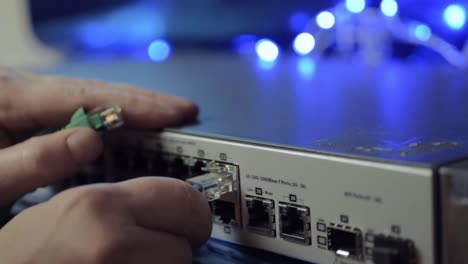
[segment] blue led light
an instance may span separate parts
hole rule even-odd
[[[431,38],[432,34],[431,30],[427,25],[419,24],[414,27],[414,34],[417,39],[421,41],[427,41]]]
[[[158,62],[162,62],[166,60],[167,60],[171,53],[171,47],[169,43],[167,41],[163,40],[155,40],[149,45],[148,50],[148,55],[152,61]]]
[[[271,40],[267,39],[262,39],[257,42],[255,49],[257,54],[257,55],[261,60],[269,62],[275,61],[278,58],[279,54],[279,49],[277,45]]]
[[[335,23],[335,17],[331,12],[327,11],[322,11],[324,12],[319,13],[316,18],[316,22],[319,27],[323,29],[329,29],[333,27]]]
[[[388,17],[392,17],[396,15],[398,11],[398,3],[394,0],[382,0],[381,4],[380,5],[380,9],[382,13],[383,14]]]
[[[365,9],[366,5],[366,4],[365,0],[346,0],[345,4],[347,9],[351,12],[354,13],[360,13]]]
[[[257,64],[256,64],[258,68],[259,69],[266,72],[266,71],[270,71],[275,68],[276,64],[276,61],[266,61],[260,58],[257,60]]]
[[[464,27],[464,26],[466,22],[466,10],[462,6],[455,4],[451,4],[453,5],[450,5],[445,9],[443,14],[443,18],[445,22],[451,29],[458,30]]]
[[[307,33],[301,33],[294,39],[293,46],[294,51],[299,55],[306,55],[308,54],[314,49],[315,45],[315,39],[311,34]]]

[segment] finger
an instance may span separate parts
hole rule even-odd
[[[191,246],[187,240],[181,237],[168,233],[157,231],[150,231],[146,229],[136,227],[132,231],[130,235],[126,235],[124,243],[120,248],[117,244],[117,253],[110,258],[105,255],[101,256],[106,259],[106,263],[121,264],[135,263],[144,264],[162,263],[183,264],[187,264],[191,263],[192,257],[192,250]]]
[[[24,194],[42,186],[48,185],[59,181],[63,179],[98,157],[102,150],[102,142],[98,135],[90,129],[84,128],[65,130],[52,134],[33,138],[24,142],[2,150],[0,150],[0,205],[4,205],[10,202]]]
[[[182,121],[193,118],[198,113],[198,109],[193,102],[177,97],[159,93],[152,92],[147,90],[126,85],[109,83],[95,80],[91,80],[71,78],[66,78],[58,76],[41,76],[40,78],[46,87],[50,89],[56,90],[57,94],[66,90],[81,90],[78,94],[86,94],[87,91],[93,94],[116,95],[131,97],[135,97],[148,103],[151,104],[150,107],[157,108],[171,112],[175,111],[178,116]],[[132,103],[128,103],[128,107],[135,107],[131,99],[127,99]],[[145,108],[143,112],[147,113],[149,108]]]
[[[28,77],[27,88],[19,89],[15,97],[15,112],[8,117],[6,123],[10,131],[23,131],[29,128],[39,128],[64,125],[76,109],[82,106],[89,110],[104,105],[117,104],[123,108],[125,122],[130,126],[140,128],[160,128],[166,126],[173,126],[194,119],[198,112],[198,108],[191,102],[174,97],[151,92],[127,86],[94,81],[71,79],[56,77]]]
[[[166,178],[148,177],[128,181],[116,184],[127,196],[123,202],[132,213],[137,225],[147,229],[170,233],[187,239],[194,250],[202,245],[210,237],[212,225],[210,209],[207,202],[204,197],[188,184],[178,180]]]
[[[111,90],[115,90],[126,93],[130,93],[148,97],[152,97],[155,99],[166,101],[177,104],[183,104],[190,103],[189,101],[173,96],[160,93],[156,93],[143,89],[123,84],[112,84],[97,80],[82,79],[61,77],[62,76],[40,76],[43,82],[48,84],[48,86],[53,87],[57,87],[61,89],[67,87],[71,88],[76,87],[92,87],[102,89]]]

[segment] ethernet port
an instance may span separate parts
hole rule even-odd
[[[191,177],[195,177],[201,175],[205,173],[202,169],[205,167],[205,162],[204,162],[200,160],[198,161],[196,161],[193,166],[190,167],[190,171]]]
[[[363,249],[362,240],[362,235],[360,230],[355,228],[353,230],[351,227],[331,224],[327,229],[328,233],[328,249],[336,253],[336,255],[348,258],[362,259],[362,253]]]
[[[302,244],[311,245],[311,234],[310,215],[310,211],[308,207],[300,206],[291,204],[281,203],[279,204],[280,220],[280,237],[285,240]]]
[[[212,210],[213,218],[213,223],[218,224],[234,224],[236,221],[236,219],[235,204],[231,202],[220,200],[216,200],[210,203],[210,205]]]
[[[154,158],[151,165],[151,170],[154,171],[150,174],[152,175],[159,176],[168,176],[169,174],[169,163],[161,154],[157,154]]]
[[[114,152],[113,157],[113,165],[118,171],[117,173],[119,174],[116,179],[117,181],[121,181],[141,176],[145,174],[146,166],[141,151],[135,148],[121,146],[117,148]]]
[[[168,176],[175,178],[182,179],[184,179],[188,178],[189,174],[189,167],[185,164],[184,160],[180,157],[177,157],[173,159],[169,166],[169,172]]]
[[[156,159],[157,155],[157,153],[153,151],[149,150],[144,150],[142,154],[143,160],[145,167],[145,174],[148,175],[153,175],[155,171],[155,164],[154,160]]]
[[[248,221],[247,228],[251,231],[260,234],[273,237],[276,236],[276,232],[274,208],[274,202],[273,200],[256,197],[250,196],[246,196],[245,199],[248,212]]]
[[[131,174],[130,176],[131,178],[143,176],[143,175],[147,174],[147,169],[148,169],[145,156],[144,157],[144,153],[140,150],[135,150],[132,157],[133,159],[130,169],[131,169]]]
[[[113,161],[114,167],[118,169],[123,170],[128,168],[128,163],[129,153],[122,147],[120,147],[116,149],[113,154]]]

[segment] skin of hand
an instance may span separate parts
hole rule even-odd
[[[0,230],[0,260],[10,264],[59,264],[182,263],[191,263],[192,252],[207,240],[211,232],[211,217],[207,201],[187,183],[173,179],[154,177],[143,177],[124,182],[111,184],[98,184],[75,188],[62,192],[46,202],[25,210]],[[93,130],[86,128],[63,130],[47,135],[33,137],[16,145],[12,135],[30,133],[52,127],[60,127],[65,125],[74,111],[81,106],[90,109],[104,105],[116,104],[122,107],[126,125],[135,128],[154,129],[181,124],[194,119],[199,111],[192,102],[170,96],[151,92],[123,85],[109,84],[104,82],[57,77],[28,75],[0,66],[0,206],[4,206],[36,188],[59,182],[99,157],[103,146],[100,138]]]

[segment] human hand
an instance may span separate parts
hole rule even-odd
[[[152,178],[140,178],[116,184],[101,184],[75,188],[57,195],[49,201],[26,210],[0,231],[0,256],[5,263],[18,264],[32,263],[38,264],[118,264],[191,263],[192,252],[208,239],[211,228],[211,221],[208,205],[205,199],[188,184],[166,178],[150,177]]]
[[[201,197],[184,183],[174,180],[138,179],[128,183],[105,186],[85,187],[67,191],[48,202],[27,210],[14,219],[0,231],[0,258],[8,257],[12,259],[11,263],[74,263],[69,261],[61,262],[66,257],[72,256],[89,261],[80,263],[141,263],[137,262],[108,262],[102,254],[114,260],[113,250],[108,251],[109,247],[122,252],[136,250],[131,245],[141,246],[150,252],[168,252],[177,245],[187,250],[174,255],[175,261],[179,257],[186,259],[188,250],[197,246],[209,235],[211,226],[208,207]],[[198,112],[196,106],[188,101],[165,95],[153,93],[122,85],[115,85],[94,81],[27,75],[0,67],[0,205],[5,205],[36,188],[60,181],[98,157],[102,150],[102,142],[93,130],[85,128],[65,130],[48,135],[36,137],[15,145],[11,135],[33,132],[40,129],[64,126],[73,112],[81,106],[90,109],[103,105],[116,104],[121,105],[126,125],[137,128],[158,128],[175,125],[194,118]],[[81,247],[92,246],[92,242],[98,242],[96,251],[80,251]],[[176,208],[186,208],[187,203],[192,203],[187,212],[177,212]],[[193,230],[187,227],[190,221],[196,222],[199,226]],[[126,198],[133,200],[141,199],[142,204],[135,203],[127,204]],[[197,218],[182,214],[198,211]],[[150,198],[160,197],[164,200],[149,202]],[[25,245],[28,245],[30,255],[25,254]],[[166,189],[173,192],[164,196],[158,195],[167,193]],[[129,244],[123,243],[127,234]],[[111,200],[109,207],[102,204]],[[168,244],[160,243],[166,239]],[[156,249],[159,244],[163,250]],[[120,237],[112,236],[115,232]],[[95,231],[88,232],[88,228]]]

